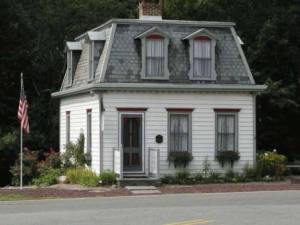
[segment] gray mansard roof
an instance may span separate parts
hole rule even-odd
[[[88,41],[91,32],[84,33],[74,40],[81,43],[82,47],[81,54],[75,73],[72,86],[65,85],[65,80],[62,85],[61,91],[65,91],[68,89],[82,88],[103,83],[122,83],[126,84],[135,83],[135,85],[142,83],[149,85],[164,84],[164,83],[181,85],[186,84],[201,85],[205,84],[222,85],[255,85],[254,81],[248,65],[241,47],[241,41],[236,34],[234,27],[235,23],[219,22],[176,21],[169,20],[155,21],[147,21],[130,19],[113,19],[91,31],[102,32],[101,36],[103,42],[102,51],[94,80],[89,81],[89,45]],[[149,80],[141,79],[142,58],[140,39],[135,39],[141,34],[154,27],[156,27],[167,35],[170,39],[168,50],[168,65],[170,76],[168,80]],[[190,68],[188,43],[182,39],[203,28],[212,34],[216,39],[215,65],[217,77],[215,81],[208,81],[190,80],[188,74]]]

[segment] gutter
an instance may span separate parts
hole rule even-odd
[[[245,85],[213,84],[164,84],[142,83],[99,83],[97,84],[90,84],[83,87],[73,88],[66,90],[58,92],[52,93],[52,98],[59,98],[71,96],[81,94],[100,91],[157,91],[194,92],[243,92],[258,93],[266,90],[267,86],[265,85]]]

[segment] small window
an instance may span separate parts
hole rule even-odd
[[[75,74],[76,69],[78,64],[81,52],[79,51],[72,50],[68,50],[67,53],[67,85],[72,85]]]
[[[183,113],[171,112],[173,113],[169,113],[169,150],[172,152],[188,151],[191,150],[191,135],[190,130],[191,132],[190,121],[190,117],[191,117],[190,113]]]
[[[161,36],[155,35],[152,36],[147,38],[146,43],[146,77],[163,77],[164,75],[164,40]]]
[[[235,113],[217,113],[216,120],[217,120],[216,131],[216,143],[217,151],[237,151],[238,149],[237,144],[238,140],[237,129],[237,114]]]
[[[216,50],[215,52],[217,41],[215,35],[206,29],[200,29],[190,34],[182,39],[184,41],[189,41],[189,56],[190,65],[189,76],[190,80],[211,80],[213,81],[217,79],[215,60],[216,62]]]
[[[93,80],[95,77],[96,72],[99,62],[101,54],[103,47],[103,43],[100,41],[92,41],[90,45],[90,66],[89,64],[90,69],[89,76],[90,80]]]
[[[92,112],[91,110],[87,110],[87,152],[90,153],[92,148]]]
[[[136,37],[135,39],[140,39],[141,43],[141,79],[152,80],[168,80],[170,75],[168,65],[168,50],[170,39],[169,35],[161,30],[160,28],[156,27],[152,27]]]
[[[70,142],[70,113],[68,110],[66,113],[66,144],[69,144]]]
[[[72,61],[73,56],[72,58],[73,52],[71,51],[67,51],[67,85],[71,85],[73,80],[73,64],[72,66],[73,62],[72,63],[73,59]]]
[[[194,47],[193,45],[194,51],[193,49],[194,54],[194,58],[193,63],[194,63],[193,67],[194,77],[211,77],[212,71],[212,62],[211,45],[211,41],[209,38],[205,37],[199,37],[194,40]]]

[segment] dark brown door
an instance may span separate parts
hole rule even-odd
[[[142,119],[142,115],[122,115],[122,133],[123,157],[123,168],[124,172],[141,172],[142,170]]]

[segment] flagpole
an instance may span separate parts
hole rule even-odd
[[[20,189],[23,189],[23,132],[22,123],[20,123]],[[21,73],[21,91],[23,87],[23,73]]]

